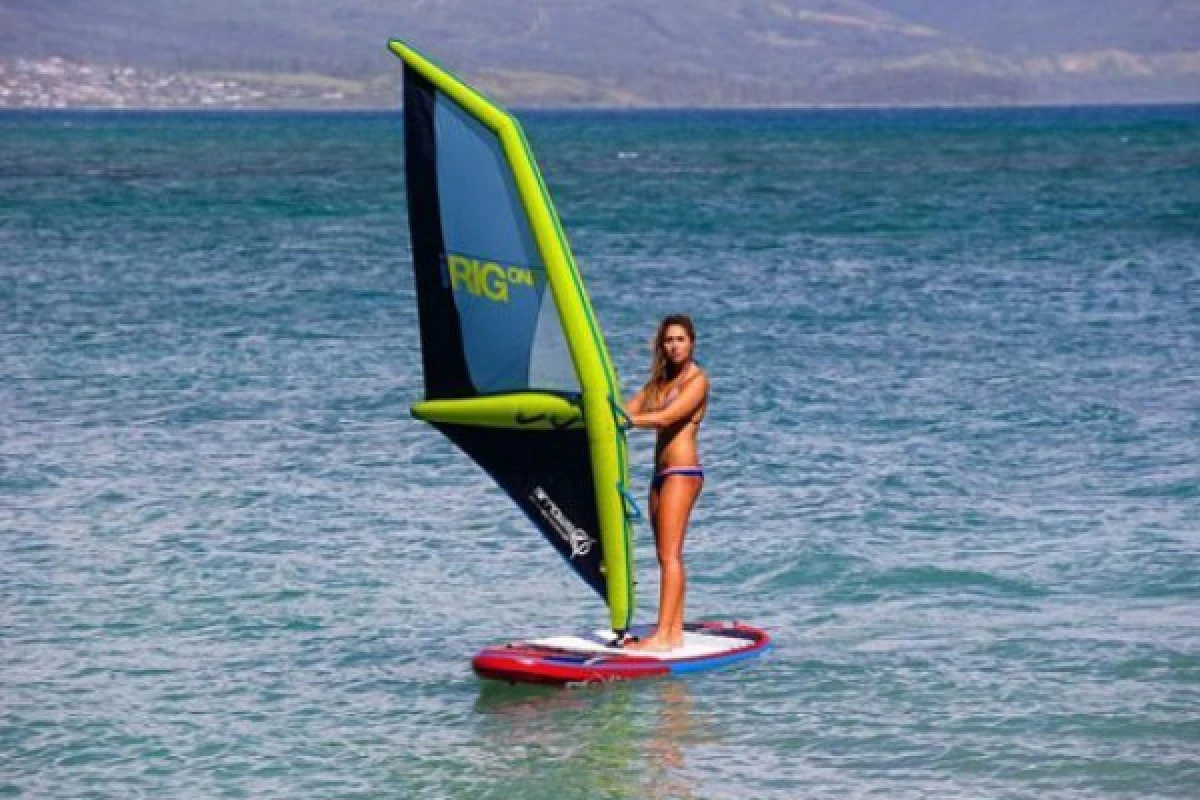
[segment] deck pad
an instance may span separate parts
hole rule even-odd
[[[605,653],[623,657],[639,656],[665,660],[687,659],[725,654],[754,646],[752,640],[695,631],[685,631],[683,647],[663,652],[633,650],[611,644],[615,639],[615,634],[609,630],[598,630],[586,635],[572,635],[532,639],[527,644],[576,652],[595,653]]]

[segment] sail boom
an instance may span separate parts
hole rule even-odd
[[[584,427],[583,413],[578,400],[554,394],[538,392],[521,392],[507,394],[448,400],[434,400],[415,403],[411,409],[412,416],[427,422],[522,430],[564,430]]]

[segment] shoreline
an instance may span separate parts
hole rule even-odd
[[[667,106],[540,105],[534,106],[511,105],[511,112],[523,114],[599,114],[615,115],[726,114],[735,113],[758,114],[824,112],[866,112],[1015,111],[1022,110],[1079,111],[1115,109],[1173,109],[1200,108],[1200,99],[1071,103],[1036,102],[991,104],[977,103],[915,104],[834,104]],[[162,114],[232,114],[327,115],[387,115],[402,111],[402,105],[398,103],[394,106],[348,106],[344,107],[274,106],[253,107],[208,105],[168,107],[160,106],[111,106],[89,105],[67,106],[0,106],[0,114],[79,113],[147,115]]]

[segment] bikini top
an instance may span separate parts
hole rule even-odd
[[[656,410],[660,410],[664,409],[679,396],[682,388],[696,378],[697,370],[684,380],[672,385],[670,389],[662,396]]]

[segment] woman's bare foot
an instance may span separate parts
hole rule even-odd
[[[627,649],[648,652],[669,652],[680,648],[684,645],[682,641],[672,642],[664,638],[654,635],[644,639],[638,640],[625,646]]]

